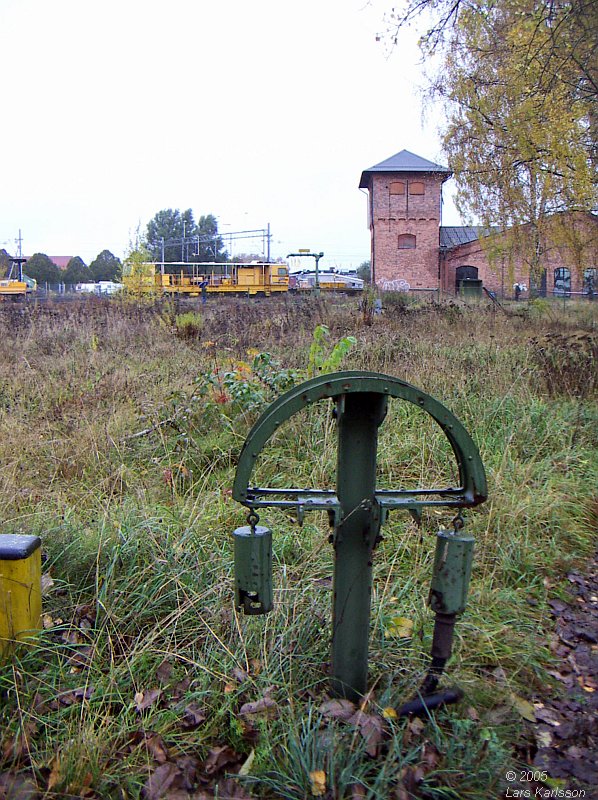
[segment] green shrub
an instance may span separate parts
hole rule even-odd
[[[183,339],[196,339],[200,337],[203,325],[203,320],[200,314],[196,312],[188,312],[176,315],[175,320],[175,327],[177,336]]]

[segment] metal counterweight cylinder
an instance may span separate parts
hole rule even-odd
[[[233,533],[234,545],[235,599],[236,606],[243,609],[245,614],[264,614],[270,612],[273,606],[272,567],[272,533],[268,528],[258,525],[254,527],[246,526],[237,528]]]
[[[429,604],[435,612],[445,615],[452,615],[462,613],[466,606],[468,589],[471,573],[474,543],[474,537],[451,531],[438,531],[432,580],[429,598]]]
[[[435,614],[435,622],[431,654],[432,660],[429,672],[422,687],[422,693],[425,695],[435,691],[440,677],[451,654],[456,616],[465,610],[472,564],[474,541],[473,537],[454,531],[439,531],[437,535],[436,547],[431,588],[428,601]]]

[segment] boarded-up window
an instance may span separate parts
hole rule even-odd
[[[398,236],[398,249],[414,249],[416,246],[416,236],[411,234],[402,234]]]
[[[409,186],[409,195],[425,195],[425,186],[423,182],[419,181],[410,181]]]
[[[395,181],[390,183],[390,195],[405,195],[405,183],[401,181]]]

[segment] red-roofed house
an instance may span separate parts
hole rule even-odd
[[[67,267],[69,262],[74,256],[49,256],[50,260],[59,268],[65,270]]]

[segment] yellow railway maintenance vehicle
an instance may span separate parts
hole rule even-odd
[[[23,273],[23,265],[28,259],[21,257],[11,257],[9,260],[9,267],[7,276],[0,279],[0,300],[11,299],[15,300],[26,299],[27,295],[36,290],[36,281]]]
[[[123,273],[123,283],[125,291],[132,294],[179,295],[196,296],[213,293],[224,294],[269,295],[273,293],[289,292],[289,275],[287,265],[263,262],[241,263],[192,263],[184,262],[168,263],[144,262],[137,264],[126,264]]]

